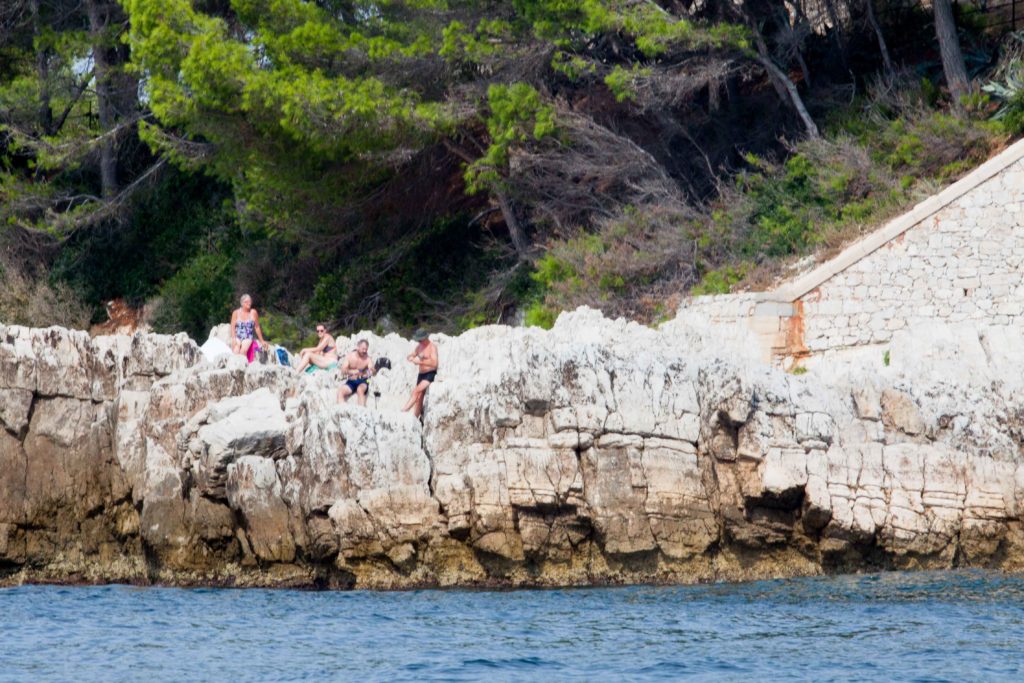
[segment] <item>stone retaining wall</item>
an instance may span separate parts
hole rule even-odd
[[[895,332],[938,320],[953,324],[971,322],[988,326],[1020,325],[1024,312],[1024,162],[1020,160],[976,188],[796,300],[795,314],[803,313],[803,345],[810,354],[869,344],[886,344]]]
[[[898,333],[905,336],[938,326],[976,329],[980,338],[992,330],[997,337],[1024,327],[1024,140],[1018,141],[957,182],[857,242],[827,262],[769,292],[693,299],[680,312],[680,319],[728,330],[730,337],[742,337],[735,328],[746,326],[750,349],[745,353],[789,367],[844,357],[875,355],[882,363],[883,350]]]

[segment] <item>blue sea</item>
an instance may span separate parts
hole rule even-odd
[[[309,592],[286,590],[27,586],[0,590],[0,681],[157,682],[476,680],[492,681],[635,680],[788,681],[1024,681],[1024,576],[973,572],[896,573],[678,587],[644,587],[501,591],[431,590],[405,592]]]

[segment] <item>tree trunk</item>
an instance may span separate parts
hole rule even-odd
[[[848,63],[845,52],[846,43],[842,26],[841,21],[834,5],[833,0],[824,0],[827,14],[832,25],[832,29],[829,33],[830,39],[833,43],[844,69],[849,71]]]
[[[759,56],[758,60],[769,73],[770,77],[780,85],[788,95],[791,102],[802,121],[810,137],[815,138],[820,137],[820,133],[815,123],[804,105],[795,85],[767,56]]]
[[[956,26],[953,13],[951,0],[933,0],[934,15],[936,32],[940,48],[944,73],[950,93],[954,100],[955,106],[960,107],[960,98],[968,92],[969,82],[964,61],[958,39]]]
[[[53,115],[49,79],[49,73],[50,51],[48,47],[40,46],[36,52],[36,59],[37,77],[39,81],[39,96],[38,119],[39,127],[43,135],[51,135],[53,131]],[[43,29],[41,13],[40,0],[31,0],[30,8],[32,15],[34,35],[38,38],[43,35]]]
[[[796,49],[795,56],[806,84],[809,89],[811,86],[811,78],[808,67],[800,51]]]
[[[495,194],[506,225],[509,231],[511,240],[520,260],[524,260],[527,256],[529,248],[529,242],[522,228],[514,214],[507,196],[503,191],[496,191]]]
[[[748,23],[752,30],[758,52],[758,60],[767,71],[777,91],[782,99],[788,98],[800,117],[810,137],[819,139],[820,133],[815,123],[809,114],[795,85],[789,77],[771,60],[766,44],[756,24],[748,15]]]
[[[118,192],[117,169],[114,128],[116,124],[116,113],[112,93],[113,67],[109,58],[109,47],[106,32],[109,22],[109,7],[100,4],[103,0],[86,0],[86,7],[89,20],[97,98],[98,113],[102,139],[100,145],[100,168],[102,195],[106,198],[114,196]]]
[[[867,17],[868,21],[876,35],[883,62],[887,77],[891,80],[895,76],[895,71],[881,27],[877,20],[873,7],[874,0],[865,0]]]

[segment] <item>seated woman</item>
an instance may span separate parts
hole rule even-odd
[[[313,365],[320,368],[326,369],[338,363],[338,357],[336,343],[333,337],[326,331],[326,327],[322,324],[318,324],[316,330],[320,342],[315,347],[303,348],[299,353],[300,361],[297,370],[302,373],[308,366]]]
[[[263,337],[259,322],[258,312],[252,306],[252,299],[250,295],[246,294],[240,298],[240,307],[233,312],[231,318],[231,328],[233,332],[232,351],[236,354],[247,356],[255,338],[266,347],[267,343]]]

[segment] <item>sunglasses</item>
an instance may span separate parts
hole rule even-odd
[[[315,331],[318,333],[322,333],[326,332],[326,330],[322,328],[319,328]]]

